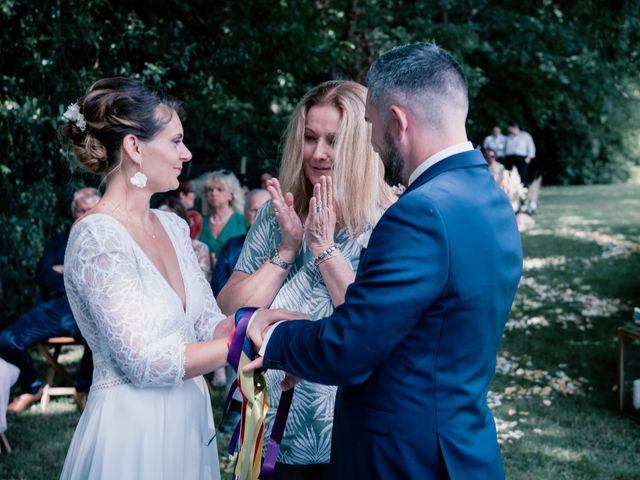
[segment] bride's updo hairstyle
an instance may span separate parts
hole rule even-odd
[[[118,171],[122,162],[121,147],[125,135],[133,134],[143,141],[150,141],[160,129],[171,120],[171,110],[179,111],[180,103],[175,99],[154,88],[149,87],[138,81],[122,77],[100,79],[92,84],[77,104],[77,110],[73,114],[71,120],[60,129],[61,134],[72,145],[75,156],[82,166],[94,174],[105,176]],[[168,109],[155,110],[162,105]]]

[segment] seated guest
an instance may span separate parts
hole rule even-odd
[[[482,146],[485,149],[491,150],[495,153],[496,159],[499,163],[504,164],[505,151],[506,141],[506,136],[502,134],[500,126],[494,126],[492,130],[492,134],[484,138]]]
[[[275,178],[275,174],[272,171],[268,170],[262,170],[259,175],[259,188],[265,190],[267,189],[267,183],[269,179]]]
[[[495,151],[489,148],[484,148],[484,147],[480,149],[484,157],[487,162],[489,170],[492,174],[496,182],[500,187],[504,191],[506,191],[506,182],[505,169],[504,165],[498,162]]]
[[[212,273],[209,246],[198,239],[198,238],[202,231],[203,225],[203,218],[201,214],[194,210],[190,210],[187,214],[190,230],[190,236],[194,250],[196,253],[201,270],[203,271],[208,282],[212,282]]]
[[[228,241],[222,249],[215,266],[211,283],[214,295],[217,296],[233,272],[234,267],[240,255],[247,233],[234,237]],[[247,194],[245,205],[244,216],[249,225],[252,225],[257,215],[259,209],[264,203],[270,199],[269,191],[262,189],[254,189]]]
[[[36,372],[28,348],[56,336],[68,336],[82,338],[66,297],[63,275],[63,262],[69,234],[68,229],[65,233],[54,235],[46,245],[44,253],[37,266],[35,279],[41,290],[41,301],[12,324],[0,332],[0,355],[7,361],[15,365],[20,371],[18,382],[23,393],[9,404],[7,411],[13,413],[21,412],[31,403],[40,399],[42,395],[43,384]],[[90,349],[85,345],[84,353],[76,383],[79,404],[82,410],[90,386],[93,367]],[[75,221],[97,204],[100,199],[99,192],[92,188],[84,188],[75,192],[72,203],[72,215]]]
[[[186,211],[188,211],[194,208],[195,198],[195,193],[192,188],[189,180],[183,178],[179,180],[179,188],[173,191],[167,192],[169,197],[176,197],[180,202]]]
[[[233,173],[225,170],[220,170],[205,174],[198,179],[202,192],[202,207],[204,216],[203,227],[199,240],[207,244],[211,253],[212,264],[215,264],[215,259],[226,242],[231,238],[245,233],[248,226],[242,214],[244,203],[244,194],[237,178]]]

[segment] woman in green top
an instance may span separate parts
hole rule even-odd
[[[215,258],[220,252],[225,243],[232,237],[245,234],[248,228],[248,224],[243,216],[244,202],[244,196],[238,180],[233,173],[225,170],[220,170],[205,174],[197,180],[201,186],[203,203],[202,207],[204,216],[203,227],[199,240],[208,245],[212,256],[212,266],[215,262]]]

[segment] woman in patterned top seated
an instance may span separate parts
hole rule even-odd
[[[366,247],[369,233],[383,212],[395,198],[384,180],[384,166],[370,144],[370,127],[365,121],[366,87],[350,81],[330,81],[315,87],[302,98],[292,115],[286,132],[279,176],[267,181],[272,200],[262,207],[248,235],[234,272],[218,297],[219,304],[224,312],[230,313],[245,305],[290,309],[306,313],[315,320],[331,314],[334,308],[344,302],[347,286],[354,280],[362,248]],[[276,467],[272,479],[297,478],[328,478],[328,464],[330,460],[331,431],[336,387],[301,381],[296,388]],[[269,410],[266,435],[270,434],[278,404],[282,372],[268,371]]]

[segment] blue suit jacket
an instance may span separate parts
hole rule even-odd
[[[498,479],[504,477],[494,421],[486,399],[499,344],[522,271],[521,243],[512,208],[505,194],[496,185],[480,152],[472,151],[447,157],[423,173],[381,218],[362,257],[354,283],[348,288],[345,301],[331,316],[315,322],[301,321],[284,322],[272,332],[264,357],[266,367],[282,369],[314,382],[341,386],[336,399],[332,445],[333,479],[433,479],[450,477],[454,479]]]

